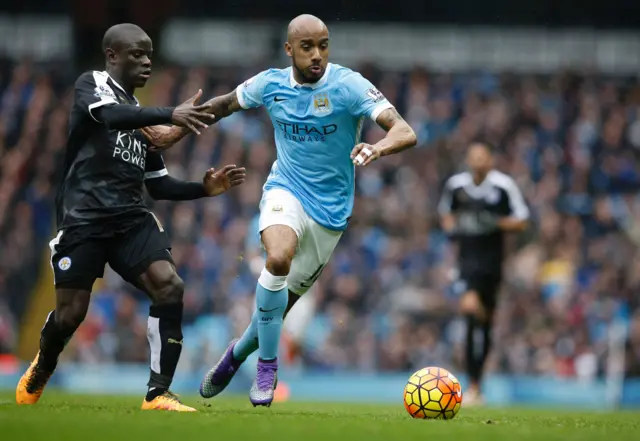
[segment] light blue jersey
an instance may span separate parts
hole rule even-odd
[[[392,106],[380,92],[360,74],[342,66],[329,63],[322,79],[313,84],[298,84],[293,77],[292,68],[266,70],[253,77],[238,87],[236,92],[240,105],[246,109],[265,105],[274,126],[277,157],[263,190],[282,188],[292,193],[300,202],[309,216],[323,227],[334,230],[344,230],[353,208],[355,171],[350,156],[352,149],[358,143],[365,116],[375,120],[381,112]]]

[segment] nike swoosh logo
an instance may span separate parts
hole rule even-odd
[[[275,308],[267,310],[266,310],[261,307],[259,309],[260,312],[266,312],[264,313],[272,312],[280,308]]]
[[[274,100],[276,102],[284,101],[288,99],[287,98],[283,98],[275,97]]]

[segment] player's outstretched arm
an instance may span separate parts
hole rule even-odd
[[[386,136],[374,145],[363,143],[356,145],[352,151],[351,158],[355,165],[366,166],[380,157],[394,154],[416,145],[417,139],[414,131],[404,119],[399,114],[395,108],[390,108],[381,112],[376,119],[376,123],[387,132]]]
[[[209,107],[208,111],[215,115],[215,122],[234,113],[239,111],[244,110],[239,102],[236,89],[228,94],[213,98],[206,103]]]
[[[179,141],[185,136],[190,133],[189,130],[182,127],[170,127],[160,126],[147,127],[141,130],[153,146],[150,150],[155,151],[162,151],[171,147]],[[212,114],[212,122],[216,122],[223,118],[243,109],[238,100],[236,90],[228,94],[213,98],[202,106],[206,106],[206,112]],[[196,97],[194,104],[200,98],[201,90]]]
[[[161,200],[182,201],[217,196],[238,185],[242,184],[246,178],[246,169],[233,165],[228,165],[219,170],[210,169],[205,173],[202,182],[191,182],[179,180],[167,175],[146,179],[145,184],[150,195],[155,200]]]
[[[174,108],[170,107],[142,107],[131,105],[115,104],[102,106],[95,110],[95,119],[104,124],[111,130],[132,130],[150,126],[172,123],[176,125],[187,129],[200,135],[198,128],[208,128],[207,122],[211,122],[216,118],[208,110],[208,105],[194,105],[194,100],[202,92],[200,91],[196,95],[186,102]]]
[[[156,126],[145,127],[141,129],[142,132],[152,145],[148,150],[159,152],[167,149],[173,146],[191,132],[189,128],[177,126],[154,125]],[[197,106],[202,95],[202,90],[200,90],[194,95],[182,104]],[[215,118],[212,114],[211,123]]]
[[[185,136],[190,133],[188,129],[180,127],[154,126],[142,129],[143,134],[147,137],[153,146],[150,150],[155,151],[162,151],[171,147],[179,141]],[[224,117],[231,115],[233,113],[243,109],[240,105],[235,91],[225,95],[213,98],[203,105],[206,112],[211,114],[211,122],[215,123]],[[201,92],[200,90],[196,97],[195,102],[199,99]]]

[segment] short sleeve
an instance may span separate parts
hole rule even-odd
[[[93,72],[86,72],[79,77],[75,84],[75,105],[90,116],[97,122],[101,122],[95,117],[95,110],[103,106],[108,105],[118,104],[116,95],[107,82],[108,76],[106,73],[95,71]]]
[[[247,80],[236,88],[236,93],[239,104],[243,109],[256,108],[262,106],[265,87],[267,83],[268,71],[264,71]]]
[[[455,202],[454,193],[454,189],[450,178],[445,184],[442,193],[439,203],[437,208],[439,215],[444,216],[450,214],[455,208],[454,206]]]
[[[353,72],[345,77],[346,88],[348,95],[349,108],[352,114],[357,117],[365,116],[375,121],[383,111],[394,107],[374,85],[359,73]]]
[[[149,152],[148,150],[146,158],[144,179],[152,179],[162,177],[168,175],[168,171],[165,165],[163,158],[161,154],[157,152]]]
[[[530,216],[530,212],[528,207],[520,190],[514,180],[510,176],[505,176],[503,187],[507,195],[509,207],[509,215],[521,220],[527,220]]]

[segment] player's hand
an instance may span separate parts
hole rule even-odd
[[[381,156],[379,150],[377,146],[364,143],[356,144],[351,153],[351,159],[354,165],[361,166],[366,166],[376,160]]]
[[[140,130],[146,138],[150,141],[151,145],[148,146],[148,151],[158,152],[163,151],[171,147],[189,133],[188,129],[176,126],[166,127],[168,126],[154,126],[142,128]]]
[[[235,165],[228,165],[217,171],[213,168],[209,169],[206,173],[203,179],[203,186],[208,196],[216,196],[225,192],[232,187],[242,184],[246,178],[246,169]]]
[[[480,212],[478,215],[478,222],[481,227],[483,232],[491,232],[495,231],[499,229],[499,221],[500,217],[492,213],[488,212]]]
[[[205,104],[197,104],[202,94],[202,90],[199,90],[195,95],[174,109],[172,117],[172,121],[175,125],[188,128],[193,132],[199,135],[200,133],[199,128],[204,129],[208,128],[207,122],[214,122],[216,117],[212,114],[207,112],[209,105]]]

